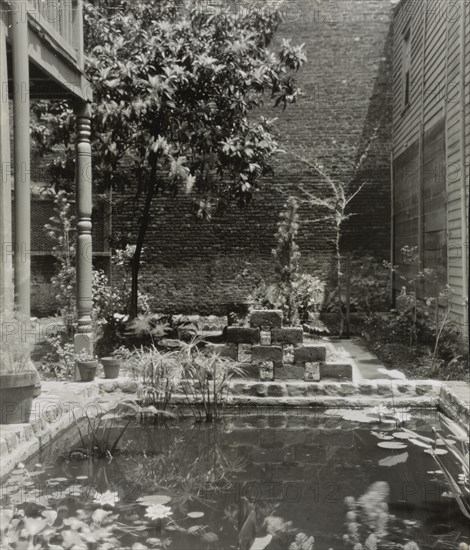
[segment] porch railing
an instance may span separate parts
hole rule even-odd
[[[29,0],[30,6],[30,15],[34,18],[50,32],[56,40],[57,40],[75,57],[80,55],[80,34],[82,31],[81,16],[82,18],[80,0]]]

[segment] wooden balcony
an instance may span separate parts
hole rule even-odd
[[[7,32],[7,44],[9,40],[9,31],[13,15],[20,13],[22,19],[27,18],[28,24],[28,33],[30,68],[30,98],[54,98],[71,97],[81,100],[91,100],[90,90],[83,73],[84,62],[83,47],[83,27],[82,0],[0,0],[0,16],[6,24]],[[13,74],[10,69],[9,75]],[[10,47],[8,53],[10,58]]]

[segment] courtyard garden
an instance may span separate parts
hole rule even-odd
[[[380,121],[372,129],[344,179],[335,178],[315,159],[284,148],[274,120],[258,115],[265,102],[272,102],[280,115],[303,97],[296,75],[308,61],[303,45],[277,39],[282,12],[258,8],[234,14],[224,10],[209,14],[196,5],[182,9],[178,2],[85,2],[86,74],[93,88],[92,129],[94,193],[98,200],[109,200],[109,190],[132,189],[137,231],[122,242],[111,242],[109,270],[93,265],[89,345],[76,345],[82,304],[77,304],[77,225],[73,189],[75,131],[71,105],[63,101],[35,101],[31,133],[48,166],[55,212],[42,229],[52,246],[54,273],[51,279],[56,315],[26,320],[13,310],[2,323],[0,364],[1,456],[0,549],[24,550],[152,549],[197,550],[468,550],[470,543],[469,405],[468,330],[452,311],[451,290],[436,269],[422,268],[414,245],[403,248],[400,266],[366,248],[351,251],[344,244],[347,223],[357,214],[355,201],[369,184],[354,185],[380,130]],[[154,242],[148,241],[158,199],[165,195],[194,197],[194,223],[211,224],[211,218],[235,207],[245,213],[280,155],[293,155],[323,182],[318,188],[300,183],[283,200],[273,237],[269,276],[259,276],[245,294],[211,312],[170,310],[141,278]],[[312,270],[303,257],[300,229],[310,222],[312,240],[318,227],[329,227],[328,259]]]

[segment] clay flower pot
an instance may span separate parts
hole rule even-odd
[[[105,377],[107,379],[114,379],[118,378],[122,362],[122,358],[105,357],[100,360],[103,366]]]
[[[78,360],[77,363],[80,375],[81,382],[90,382],[95,379],[98,367],[98,361],[96,360],[82,361]]]
[[[38,381],[38,375],[36,370],[15,373],[0,373],[0,424],[11,424],[28,423],[30,418],[35,388]]]

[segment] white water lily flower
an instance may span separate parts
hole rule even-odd
[[[167,518],[172,515],[172,511],[170,507],[160,504],[155,504],[146,508],[146,512],[145,516],[150,518],[154,520]]]
[[[113,512],[102,510],[104,509],[99,508],[93,512],[92,517],[93,522],[99,525],[100,525],[105,518],[110,514]]]
[[[25,517],[23,521],[24,521],[24,526],[25,530],[29,535],[29,536],[33,537],[44,529],[48,526],[48,522],[46,519]]]
[[[45,510],[42,512],[42,516],[45,518],[49,525],[52,525],[56,520],[58,515],[57,511],[53,510]]]
[[[94,499],[94,503],[98,504],[102,506],[107,505],[111,506],[115,506],[118,501],[119,501],[118,492],[107,491],[101,494],[99,493],[95,495]]]

